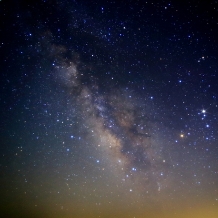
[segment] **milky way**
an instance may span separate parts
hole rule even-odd
[[[103,150],[103,155],[110,156],[111,161],[115,162],[120,170],[124,172],[124,177],[129,177],[141,185],[139,190],[155,192],[167,187],[167,183],[173,179],[165,176],[168,167],[162,152],[164,142],[159,139],[161,136],[160,132],[166,127],[162,126],[153,113],[149,104],[152,104],[148,96],[143,98],[136,95],[133,90],[122,88],[115,88],[102,93],[95,77],[91,80],[95,82],[85,83],[82,82],[86,76],[86,70],[78,70],[79,65],[84,65],[84,63],[77,63],[73,60],[64,60],[63,56],[67,48],[52,46],[57,49],[51,51],[56,55],[52,57],[59,63],[54,68],[54,78],[60,85],[66,87],[71,96],[75,101],[78,106],[77,111],[84,121],[79,128],[92,128],[89,134],[95,137],[97,143]]]

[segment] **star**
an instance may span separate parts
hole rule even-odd
[[[207,112],[205,111],[207,110],[203,109],[202,108],[201,113],[205,114]]]

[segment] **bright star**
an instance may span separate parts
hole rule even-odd
[[[204,114],[206,113],[206,110],[204,109],[203,108],[201,112]]]

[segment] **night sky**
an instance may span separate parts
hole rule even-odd
[[[70,0],[18,1],[0,0],[0,66],[1,71],[0,88],[0,194],[0,217],[99,218],[218,218],[218,1],[179,1],[101,0],[97,1],[81,0]]]

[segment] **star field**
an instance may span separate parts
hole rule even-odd
[[[186,218],[205,217],[216,218],[218,214],[218,101],[217,81],[218,61],[217,45],[218,33],[218,5],[216,1],[199,2],[189,1],[89,1],[47,0],[28,3],[24,1],[7,1],[1,0],[0,5],[1,23],[0,27],[1,73],[0,90],[1,120],[0,124],[1,152],[0,166],[1,170],[0,186],[1,190],[0,210],[3,217],[41,217],[128,218],[161,217]]]

